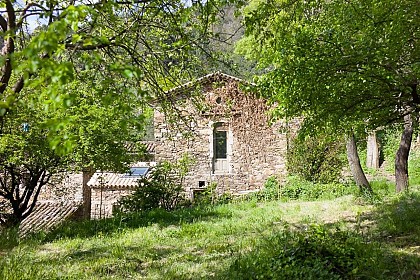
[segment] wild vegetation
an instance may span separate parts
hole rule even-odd
[[[353,131],[362,131],[387,126],[393,123],[404,125],[399,148],[395,160],[396,190],[400,191],[408,187],[407,163],[413,131],[418,116],[420,100],[418,93],[420,52],[418,44],[420,20],[418,16],[420,7],[411,0],[393,1],[389,0],[316,1],[250,1],[243,13],[246,31],[237,48],[239,52],[257,61],[260,67],[268,71],[257,79],[264,96],[279,106],[274,109],[274,117],[289,119],[303,116],[301,133],[306,135],[321,132],[349,134],[347,147],[350,166],[357,184],[362,188],[369,191],[369,184],[361,170],[354,143]]]
[[[204,69],[201,60],[211,54],[206,47],[213,36],[209,28],[219,11],[218,2],[208,1],[204,3],[194,1],[188,5],[180,1],[81,1],[65,0],[19,1],[5,0],[0,2],[0,163],[0,224],[7,227],[16,226],[34,210],[40,191],[55,174],[75,168],[90,168],[97,170],[122,171],[133,159],[124,148],[127,141],[138,141],[145,129],[147,119],[144,113],[150,107],[149,103],[152,97],[161,96],[163,91],[197,74]]]
[[[133,278],[156,279],[380,279],[418,279],[420,270],[420,253],[418,249],[420,233],[420,187],[413,184],[409,192],[395,194],[393,182],[385,180],[371,182],[374,195],[360,193],[358,187],[352,183],[334,182],[327,183],[307,181],[297,176],[291,176],[283,183],[273,176],[268,180],[263,191],[239,197],[218,196],[211,187],[198,200],[196,205],[178,205],[177,209],[165,209],[159,203],[162,194],[158,190],[152,198],[145,193],[134,195],[128,205],[136,205],[127,213],[121,213],[112,218],[92,221],[67,222],[49,233],[39,232],[20,240],[15,230],[4,231],[1,236],[0,278],[5,279],[122,279]],[[173,191],[189,162],[179,162],[180,177],[176,177],[166,194],[176,197],[179,193]],[[414,170],[419,168],[417,156],[411,158],[410,165]],[[175,174],[164,168],[160,175]],[[414,181],[420,180],[412,175]]]
[[[420,254],[418,250],[420,222],[418,214],[420,202],[420,192],[418,188],[410,193],[389,196],[385,194],[394,192],[391,184],[372,184],[376,193],[381,194],[373,205],[361,197],[349,195],[327,200],[306,201],[302,198],[291,200],[284,196],[279,200],[245,198],[226,204],[185,208],[169,212],[162,209],[120,216],[104,220],[66,223],[49,234],[39,233],[9,249],[0,251],[0,278],[5,279],[122,279],[133,278],[156,279],[365,279],[417,279],[419,275]],[[303,192],[312,190],[312,186],[301,185]],[[2,247],[11,242],[2,235]],[[357,186],[348,186],[351,192],[357,192]]]
[[[243,11],[244,33],[237,21],[232,21],[233,10],[221,8],[232,1],[71,1],[40,0],[22,1],[3,0],[0,4],[0,198],[0,223],[9,227],[0,232],[0,279],[6,279],[298,279],[420,279],[420,152],[411,152],[412,137],[416,134],[420,100],[418,92],[420,55],[419,48],[420,5],[410,0],[294,1],[249,1]],[[290,143],[288,158],[289,177],[270,177],[262,191],[238,197],[228,194],[220,196],[212,184],[192,203],[186,203],[182,196],[182,184],[189,161],[159,164],[150,178],[142,180],[135,193],[121,201],[123,210],[112,218],[100,220],[69,221],[49,232],[41,232],[22,238],[15,227],[34,209],[40,189],[56,174],[77,166],[122,171],[132,159],[124,148],[126,140],[138,140],[145,129],[151,99],[170,109],[172,100],[166,100],[163,91],[216,67],[216,50],[223,51],[229,60],[244,63],[242,56],[228,54],[234,47],[216,43],[213,39],[233,43],[244,34],[237,47],[238,52],[254,60],[243,66],[243,77],[260,70],[256,88],[269,103],[259,100],[258,107],[250,101],[245,109],[251,114],[271,105],[272,115],[257,115],[252,125],[281,118],[288,121],[296,117],[302,121],[299,136]],[[362,169],[357,148],[366,132],[376,130],[382,145],[384,165],[380,170]],[[343,135],[347,136],[347,154],[356,185],[348,179],[343,156]],[[395,184],[388,179],[395,159]],[[221,30],[227,26],[239,32],[230,36]],[[259,140],[244,131],[242,136],[252,141]],[[30,19],[39,20],[33,29]]]

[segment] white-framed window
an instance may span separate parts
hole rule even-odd
[[[229,146],[229,131],[228,127],[225,123],[219,122],[214,124],[212,141],[213,141],[212,145],[213,151],[213,173],[227,173],[229,170],[228,150]]]

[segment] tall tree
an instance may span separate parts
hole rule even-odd
[[[68,167],[81,165],[114,170],[122,168],[129,159],[123,149],[124,141],[134,138],[133,131],[142,130],[145,121],[141,111],[151,98],[184,79],[199,74],[200,54],[207,54],[206,44],[212,34],[209,28],[219,11],[219,1],[139,0],[123,1],[115,0],[105,1],[43,0],[23,1],[5,0],[0,2],[0,37],[1,49],[0,68],[0,197],[4,198],[12,211],[0,219],[5,224],[16,225],[32,211],[41,188],[48,183],[50,177]]]
[[[45,110],[42,105],[34,101],[39,93],[35,92],[28,94],[10,109],[2,124],[3,133],[0,139],[0,198],[3,202],[4,213],[0,213],[0,224],[7,226],[16,226],[31,213],[35,206],[41,189],[50,182],[52,177],[64,172],[87,166],[97,169],[106,170],[118,170],[123,171],[126,164],[137,158],[125,149],[125,142],[138,140],[139,136],[135,132],[142,128],[143,116],[137,114],[136,98],[125,95],[115,95],[112,102],[106,103],[101,101],[90,88],[84,85],[77,84],[79,95],[73,89],[73,95],[78,95],[70,99],[66,107]],[[60,140],[67,137],[72,137],[65,142]],[[131,105],[131,109],[125,107],[127,103]]]
[[[252,1],[244,10],[246,34],[238,46],[238,50],[250,57],[258,60],[260,66],[266,69],[267,73],[260,78],[259,82],[267,97],[278,105],[273,115],[280,117],[304,116],[303,133],[324,129],[347,131],[362,126],[367,126],[372,129],[397,122],[402,123],[405,117],[411,115],[414,120],[420,109],[420,101],[418,90],[420,67],[420,48],[418,41],[420,34],[420,6],[416,1],[406,0],[332,0],[314,0],[306,1],[287,0],[283,1]],[[398,175],[405,170],[396,166],[396,180],[402,180],[401,185],[407,186],[407,177]],[[404,150],[402,161],[396,160],[397,166],[406,160],[409,151]],[[404,137],[404,145],[408,145],[409,137]]]

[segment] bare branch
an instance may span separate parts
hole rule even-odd
[[[47,12],[47,11],[42,5],[35,3],[31,2],[33,3],[28,3],[22,11],[20,11],[20,14],[21,16],[19,20],[16,24],[16,27],[19,28],[21,27],[25,18],[34,14],[41,14],[38,12]],[[39,9],[39,11],[34,11],[34,13],[28,13],[27,15],[28,10],[33,7],[38,7]]]

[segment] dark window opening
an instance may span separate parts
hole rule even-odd
[[[215,131],[214,134],[214,154],[216,159],[226,159],[227,157],[227,131]]]
[[[205,181],[199,181],[199,188],[204,188],[205,186]]]

